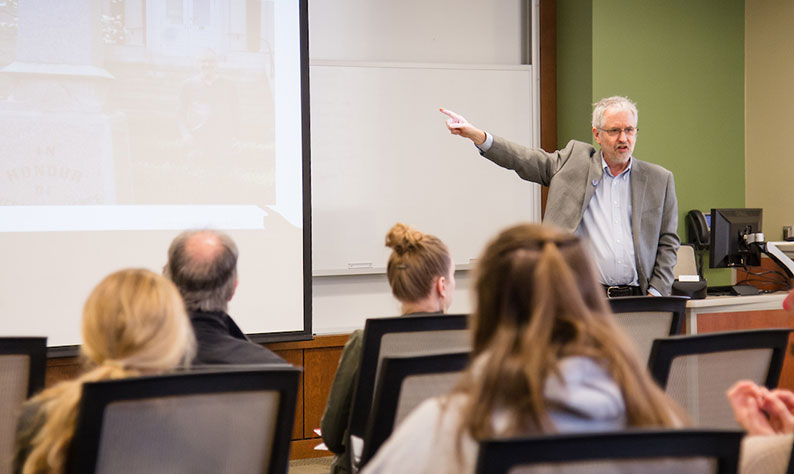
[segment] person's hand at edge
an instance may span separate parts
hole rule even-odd
[[[775,389],[770,392],[779,398],[786,406],[791,413],[794,414],[794,394],[790,390],[782,389]]]
[[[766,414],[771,425],[776,433],[783,434],[794,433],[794,413],[792,413],[792,406],[794,406],[794,395],[790,391],[782,390],[768,391],[764,390],[761,401],[760,407]]]
[[[785,299],[783,303],[783,309],[790,312],[794,312],[794,288]]]
[[[736,420],[749,434],[758,435],[771,435],[776,433],[775,429],[760,406],[762,395],[762,389],[750,380],[742,380],[735,383],[726,393],[726,395],[730,403]]]
[[[439,108],[441,112],[449,117],[446,121],[447,127],[452,134],[468,138],[476,145],[482,145],[486,139],[486,135],[484,131],[477,128],[472,125],[462,116],[450,110]]]

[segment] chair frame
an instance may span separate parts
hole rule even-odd
[[[27,399],[45,387],[45,378],[47,354],[47,337],[2,337],[0,340],[0,355],[25,355],[29,357],[29,364],[27,394]]]
[[[688,429],[680,430],[660,429],[656,430],[632,430],[612,432],[568,434],[481,441],[475,473],[504,474],[517,465],[539,463],[596,460],[625,460],[670,457],[712,457],[718,460],[718,474],[736,473],[738,466],[741,439],[744,435],[744,431]]]
[[[684,328],[686,308],[686,304],[689,298],[684,296],[663,296],[659,297],[637,296],[610,298],[609,302],[613,313],[669,312],[673,315],[669,332],[670,336],[683,334]]]
[[[355,379],[355,388],[353,392],[350,418],[348,422],[348,434],[364,438],[366,432],[366,421],[372,405],[381,344],[384,335],[390,333],[418,332],[440,330],[463,330],[468,328],[468,315],[460,314],[449,315],[437,314],[405,316],[382,318],[371,318],[366,320],[363,337],[361,364]]]
[[[775,388],[778,383],[785,355],[791,329],[762,329],[758,330],[731,331],[703,334],[676,336],[654,340],[649,361],[649,369],[653,377],[664,389],[667,385],[673,361],[677,357],[681,356],[706,354],[720,352],[750,349],[772,349],[772,354],[768,371],[764,383],[767,388]]]
[[[75,434],[71,444],[67,461],[67,473],[91,474],[95,472],[101,438],[101,433],[106,407],[113,402],[165,397],[266,390],[279,391],[279,405],[270,462],[266,473],[287,474],[299,378],[302,369],[293,367],[273,366],[262,364],[236,370],[224,370],[224,366],[218,366],[216,371],[204,370],[163,375],[127,378],[88,383],[83,384],[82,398],[79,403]]]
[[[412,376],[456,372],[463,372],[470,362],[470,352],[458,352],[456,353],[401,357],[383,357],[379,378],[376,384],[373,407],[367,422],[367,429],[360,461],[359,469],[363,468],[393,432],[401,394],[401,387],[405,379]]]

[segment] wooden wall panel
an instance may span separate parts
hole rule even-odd
[[[300,374],[299,379],[295,412],[295,418],[292,435],[292,440],[304,438],[302,434],[303,430],[305,409],[302,396],[305,376],[305,372]],[[304,354],[302,349],[284,349],[274,351],[274,352],[283,358],[289,363],[296,366],[303,366],[304,360]]]
[[[74,379],[82,372],[83,367],[78,357],[64,357],[60,358],[48,358],[45,376],[45,387],[50,387],[62,381]]]
[[[331,347],[329,348],[305,350],[305,372],[306,382],[304,394],[305,404],[304,438],[310,438],[318,436],[312,430],[319,428],[321,419],[343,347]]]

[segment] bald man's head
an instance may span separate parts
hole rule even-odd
[[[233,296],[237,281],[236,267],[238,252],[236,246],[228,235],[210,230],[185,231],[175,238],[168,251],[168,261],[164,269],[164,274],[173,281],[181,292],[188,310],[217,311],[225,311],[229,300]]]

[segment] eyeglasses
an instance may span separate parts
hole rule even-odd
[[[628,127],[624,128],[618,128],[604,129],[600,128],[598,129],[606,133],[610,136],[615,137],[619,136],[621,132],[625,133],[627,137],[628,136],[634,136],[639,130],[639,128],[633,127]]]

